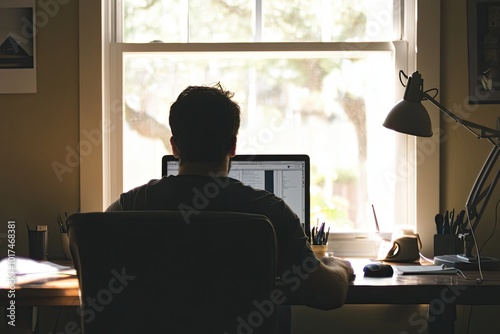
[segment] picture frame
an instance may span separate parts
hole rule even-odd
[[[468,46],[469,68],[469,104],[493,104],[500,103],[500,0],[467,0],[467,22]]]
[[[36,93],[37,89],[36,68],[36,29],[35,0],[2,0],[0,3],[0,94],[19,93]]]

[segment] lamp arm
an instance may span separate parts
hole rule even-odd
[[[445,114],[463,126],[475,135],[478,139],[486,139],[494,146],[487,158],[479,173],[468,197],[466,203],[466,207],[469,217],[472,229],[475,230],[483,214],[492,193],[496,186],[500,177],[500,164],[496,167],[496,171],[492,174],[497,161],[500,156],[500,117],[497,122],[497,130],[486,127],[463,119],[453,113],[447,109],[426,92],[422,92],[422,100],[427,100]]]
[[[500,147],[500,129],[495,130],[463,119],[453,113],[447,109],[427,93],[423,91],[422,96],[422,100],[427,100],[430,102],[445,114],[454,120],[459,123],[471,132],[478,138],[483,139],[488,139],[494,146]],[[480,131],[479,134],[473,129]]]
[[[492,173],[495,167],[497,161],[500,156],[500,146],[494,146],[487,158],[472,188],[468,198],[467,197],[466,205],[471,223],[472,229],[475,230],[483,214],[491,195],[500,177],[500,163],[496,167],[496,171],[494,175]],[[489,185],[486,185],[490,176],[493,175]]]

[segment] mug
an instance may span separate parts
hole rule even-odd
[[[421,241],[419,235],[410,230],[401,230],[400,232],[393,235],[392,241],[385,244],[385,249],[381,250],[382,252],[381,260],[385,261],[394,262],[414,262],[420,259],[420,250],[422,246]]]

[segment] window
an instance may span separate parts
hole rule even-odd
[[[372,203],[383,216],[380,223],[382,229],[390,229],[396,222],[396,217],[408,216],[408,189],[414,187],[414,178],[401,177],[401,170],[408,172],[407,159],[401,158],[407,138],[386,129],[381,125],[389,109],[401,95],[396,66],[406,62],[405,41],[398,41],[402,33],[402,2],[390,0],[314,0],[253,0],[124,0],[116,2],[115,42],[111,46],[111,101],[120,101],[120,108],[107,109],[114,129],[109,140],[107,177],[109,190],[104,206],[124,191],[161,176],[161,156],[170,153],[168,118],[169,106],[186,86],[219,83],[233,92],[242,109],[242,124],[239,135],[237,153],[305,153],[311,157],[311,222],[326,221],[337,231],[368,231],[374,229]]]

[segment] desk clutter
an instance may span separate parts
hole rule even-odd
[[[46,260],[48,255],[47,253],[48,247],[48,230],[47,225],[36,225],[35,229],[31,229],[27,222],[26,224],[28,232],[29,256],[30,258],[38,260]]]
[[[326,223],[324,222],[318,225],[318,224],[311,229],[311,240],[310,240],[312,245],[325,245],[327,244],[330,230],[330,227],[326,228]]]
[[[471,231],[467,228],[467,221],[465,218],[466,213],[465,210],[460,211],[455,218],[455,209],[451,210],[447,210],[444,214],[439,213],[435,215],[436,233],[434,236],[434,256],[453,254],[462,254],[464,251],[464,244],[468,239],[467,237]]]
[[[458,273],[458,270],[455,268],[446,267],[441,265],[411,265],[409,266],[396,266],[396,269],[400,274],[405,275],[453,275]]]
[[[378,260],[390,262],[414,262],[420,259],[420,250],[422,246],[419,235],[408,229],[404,229],[392,234],[391,240],[381,239],[379,247],[377,257]]]
[[[328,242],[330,227],[326,228],[326,223],[324,222],[320,224],[317,223],[311,230],[311,234],[310,241],[313,251],[318,258],[320,258],[327,255],[328,251]]]
[[[454,209],[450,211],[447,210],[444,214],[439,213],[435,215],[436,233],[439,234],[450,234],[457,235],[461,233],[466,233],[467,227],[466,229],[467,221],[464,221],[465,215],[465,210],[463,210],[455,217],[455,211]]]
[[[59,212],[57,216],[57,221],[61,235],[61,242],[64,255],[67,260],[72,260],[72,256],[70,251],[68,234],[67,233],[67,228],[66,221],[68,217],[68,215],[66,211],[65,213],[65,217],[64,222],[60,214]],[[78,212],[80,211],[78,208]]]
[[[394,271],[391,265],[382,263],[370,263],[366,265],[365,265],[363,269],[364,275],[366,277],[389,277],[393,276]]]
[[[44,260],[40,261],[29,258],[20,257],[18,256],[13,260],[6,258],[0,261],[0,289],[9,288],[14,280],[16,285],[33,284],[46,282],[51,279],[57,279],[76,276],[76,272],[74,268],[70,266],[62,265],[52,262]]]

